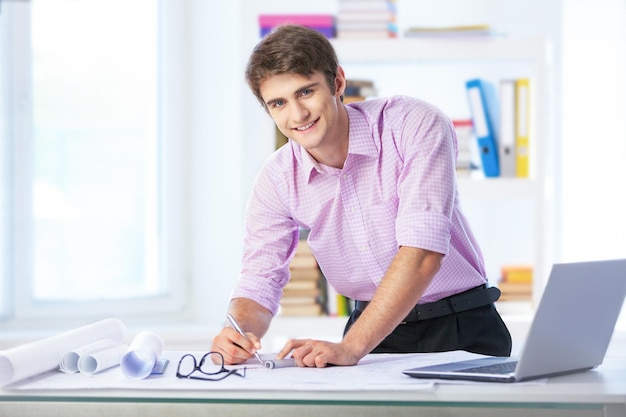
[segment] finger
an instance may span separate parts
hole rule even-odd
[[[254,354],[261,347],[260,340],[252,333],[247,333],[245,336],[236,331],[230,328],[229,336],[231,339],[232,343],[236,345],[250,354]]]
[[[252,341],[230,328],[224,328],[215,339],[218,344],[214,345],[213,350],[220,352],[223,356],[226,364],[236,364],[241,363],[253,357],[253,355],[256,349]]]
[[[227,332],[222,332],[215,337],[211,346],[211,350],[221,353],[224,359],[225,363],[230,364],[237,363],[246,359],[239,357],[242,355],[238,352],[242,350],[233,344],[232,340],[228,336]]]
[[[238,364],[244,362],[254,356],[248,352],[237,345],[232,343],[223,347],[218,351],[223,354],[225,364]]]
[[[334,350],[334,345],[321,342],[313,342],[306,344],[307,349],[301,348],[294,352],[293,357],[300,356],[303,365],[307,367],[313,367],[322,368],[330,366],[334,363],[333,358],[335,358],[336,353]]]
[[[326,366],[325,354],[323,349],[319,346],[309,346],[309,349],[297,353],[302,353],[302,363],[307,367],[316,367],[320,368]]]
[[[301,346],[293,350],[292,356],[297,366],[302,367],[315,367],[316,346],[314,342],[309,341]]]
[[[261,340],[253,333],[246,333],[246,335],[250,342],[253,344],[255,352],[261,349],[262,349]]]
[[[320,355],[315,356],[314,362],[314,366],[318,368],[324,368],[328,366],[329,365],[325,355],[324,354],[320,354]]]
[[[293,339],[289,340],[288,340],[281,350],[277,353],[276,359],[284,359],[289,353],[303,345],[306,341],[302,340]]]

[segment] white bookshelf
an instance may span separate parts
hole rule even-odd
[[[526,77],[531,79],[531,117],[530,178],[459,178],[458,184],[462,204],[472,205],[474,214],[467,212],[471,226],[477,235],[488,265],[490,261],[498,262],[498,256],[492,257],[489,251],[492,246],[511,246],[511,253],[516,251],[513,239],[524,239],[526,248],[520,262],[506,262],[531,264],[534,268],[534,280],[533,297],[536,302],[542,293],[551,267],[553,246],[552,219],[552,173],[547,164],[552,159],[553,147],[550,123],[551,117],[551,51],[546,41],[539,38],[488,37],[458,38],[332,39],[340,62],[349,77],[373,79],[381,96],[396,94],[407,94],[433,102],[451,117],[469,115],[463,82],[472,77],[483,77],[495,83],[504,78]],[[505,207],[495,214],[501,221],[526,230],[513,232],[509,238],[499,225],[500,236],[480,239],[481,229],[486,227],[480,220],[482,210],[495,205]],[[493,236],[495,231],[490,231],[482,236]],[[508,203],[511,207],[510,213],[506,207]],[[494,213],[484,215],[494,217]]]
[[[549,53],[543,40],[539,38],[519,38],[482,36],[464,38],[442,37],[412,37],[381,39],[333,39],[332,43],[341,62],[352,62],[377,63],[382,61],[396,63],[406,61],[421,62],[440,60],[448,61],[453,60],[460,61],[502,59],[531,59],[539,65],[549,64]]]
[[[433,102],[452,118],[469,116],[464,82],[469,78],[482,77],[494,82],[503,78],[526,77],[531,80],[531,115],[530,178],[459,178],[458,185],[463,206],[485,256],[490,280],[494,280],[494,271],[504,263],[526,263],[534,266],[534,302],[541,296],[552,262],[553,241],[552,224],[552,173],[547,164],[553,157],[551,127],[552,110],[550,89],[552,68],[551,52],[547,42],[538,38],[493,37],[468,38],[333,39],[332,42],[348,78],[366,78],[374,80],[380,95],[404,94]],[[274,129],[270,120],[255,109],[250,108],[249,117],[258,117],[259,129],[264,146],[269,147],[274,143]],[[499,258],[507,258],[502,253],[494,255],[492,248],[520,256],[501,263]],[[497,227],[489,227],[488,222],[496,217],[502,220]],[[517,226],[516,231],[507,237],[508,224]],[[488,212],[494,206],[502,207],[498,213]],[[523,243],[518,251],[517,240]]]

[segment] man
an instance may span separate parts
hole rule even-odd
[[[282,290],[289,278],[288,265],[297,245],[299,228],[310,230],[308,241],[326,279],[338,292],[358,301],[348,323],[341,343],[317,340],[290,340],[278,354],[279,359],[291,354],[298,366],[354,365],[369,352],[428,352],[460,349],[507,357],[511,349],[511,337],[493,304],[500,292],[488,287],[482,255],[459,205],[455,174],[456,138],[451,121],[434,106],[416,99],[400,96],[343,105],[342,98],[347,79],[328,40],[316,31],[288,24],[278,28],[259,43],[249,59],[246,75],[250,88],[289,142],[274,153],[259,171],[247,208],[242,271],[228,308],[249,338],[226,326],[213,340],[213,350],[221,352],[228,363],[239,363],[252,357],[278,309]]]

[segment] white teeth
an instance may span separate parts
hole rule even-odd
[[[312,122],[306,125],[301,127],[297,127],[296,129],[300,131],[306,130],[307,129],[311,127],[312,125],[313,127],[314,122]]]

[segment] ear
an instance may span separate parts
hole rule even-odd
[[[343,95],[344,92],[346,87],[346,82],[345,73],[342,67],[338,65],[337,70],[337,72],[335,80],[335,90],[334,95],[338,97],[342,95]]]

